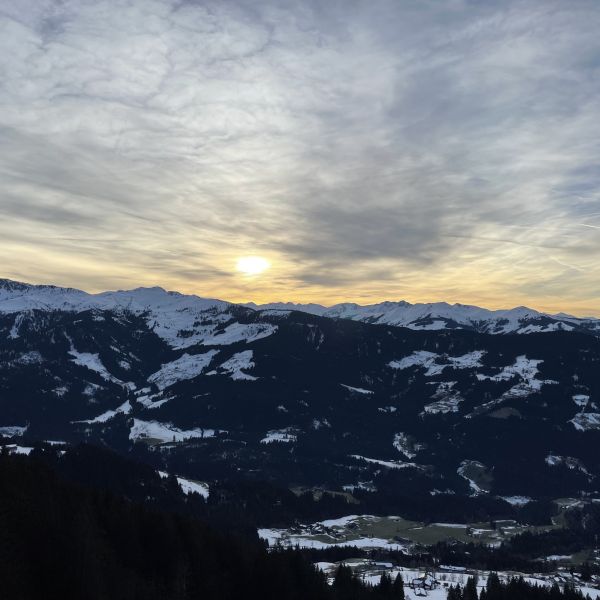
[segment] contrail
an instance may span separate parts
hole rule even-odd
[[[551,256],[548,256],[549,259],[555,262],[560,265],[574,270],[580,272],[585,273],[586,271],[585,269],[580,267],[563,262]]]

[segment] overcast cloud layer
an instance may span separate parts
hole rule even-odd
[[[233,300],[376,301],[384,299],[443,300],[496,307],[523,304],[548,310],[600,315],[600,3],[596,0],[488,2],[415,0],[265,2],[260,0],[210,2],[175,0],[0,0],[0,276],[81,287],[89,290],[154,285]],[[266,256],[274,266],[260,278],[241,277],[234,269],[236,257],[251,254]]]

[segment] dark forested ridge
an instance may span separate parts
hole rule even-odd
[[[199,598],[216,599],[251,598],[295,599],[306,598],[346,598],[328,587],[323,575],[297,553],[290,551],[268,553],[261,543],[217,531],[200,520],[171,511],[145,506],[109,492],[97,490],[67,482],[43,460],[3,454],[0,459],[0,565],[1,597],[12,600],[48,598],[107,599],[176,599]]]
[[[403,599],[402,581],[384,576],[376,587],[365,585],[346,567],[339,567],[331,586],[311,562],[323,556],[295,550],[268,550],[250,527],[235,530],[234,523],[244,523],[243,513],[225,502],[224,507],[208,503],[197,494],[183,495],[175,482],[155,476],[154,470],[105,450],[81,445],[66,452],[35,451],[28,457],[0,453],[0,577],[3,599],[25,600],[42,598],[131,599],[211,599],[255,598],[279,600],[309,598],[329,600]],[[518,592],[521,598],[552,600],[562,598],[562,592],[554,590],[552,595],[513,581],[507,589]],[[579,515],[589,536],[593,536],[598,524],[590,529],[591,512]],[[463,591],[451,590],[454,599],[471,600],[467,585]],[[428,558],[453,559],[441,548],[436,548]],[[581,596],[567,588],[566,600],[575,600]],[[465,548],[463,556],[480,551],[474,546]],[[525,548],[533,543],[529,537],[520,542]],[[410,558],[397,555],[398,564]],[[581,526],[578,519],[572,527]]]
[[[574,331],[496,336],[461,330],[419,331],[294,313],[273,315],[231,308],[217,315],[220,320],[210,338],[197,340],[214,314],[199,315],[193,332],[171,331],[176,341],[160,338],[154,317],[123,311],[33,311],[0,315],[0,431],[24,446],[43,440],[86,441],[110,447],[159,469],[202,481],[268,482],[279,489],[312,488],[351,493],[365,512],[442,520],[470,521],[520,517],[504,498],[516,495],[542,500],[595,494],[600,470],[597,447],[600,442],[600,339]]]

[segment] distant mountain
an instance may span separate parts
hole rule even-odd
[[[556,315],[542,313],[526,307],[520,307],[504,310],[491,310],[469,305],[440,303],[411,304],[405,301],[393,302],[388,301],[376,304],[363,306],[352,303],[343,303],[328,307],[315,304],[275,303],[259,305],[251,303],[244,305],[256,310],[287,311],[298,311],[330,318],[342,318],[374,324],[382,324],[405,327],[416,330],[464,329],[493,334],[548,332],[553,331],[579,331],[600,334],[600,319],[592,318],[580,318],[561,313]]]
[[[547,316],[520,308],[502,313],[462,306],[385,303],[376,308],[342,304],[317,314],[274,306],[254,308],[151,288],[91,295],[78,290],[0,282],[0,437],[24,449],[39,440],[75,442],[83,440],[110,447],[191,482],[211,482],[221,478],[264,480],[296,490],[327,489],[353,496],[368,511],[457,518],[464,509],[479,520],[513,511],[533,498],[599,497],[600,459],[600,341],[596,321]]]
[[[53,286],[33,285],[0,279],[0,313],[12,313],[30,310],[59,310],[79,312],[86,310],[126,310],[135,314],[148,314],[154,319],[156,332],[167,341],[184,346],[201,339],[212,331],[210,327],[200,331],[194,325],[201,315],[204,325],[216,325],[223,320],[216,315],[230,313],[233,309],[281,313],[296,311],[329,318],[346,319],[368,323],[405,327],[415,330],[463,329],[493,334],[518,333],[522,334],[557,331],[576,331],[600,335],[600,318],[580,318],[562,313],[553,315],[539,312],[524,306],[505,310],[490,310],[471,305],[436,303],[385,302],[363,306],[352,303],[343,303],[328,307],[317,304],[273,303],[258,305],[252,302],[240,305],[224,301],[166,291],[159,287],[89,294],[80,290]],[[184,335],[175,340],[172,335],[195,327],[195,338],[182,341]]]

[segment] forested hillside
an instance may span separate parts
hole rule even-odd
[[[269,551],[255,538],[216,530],[204,520],[191,516],[194,511],[202,512],[201,498],[195,507],[178,500],[176,488],[148,489],[148,505],[132,500],[149,481],[143,466],[123,461],[120,469],[113,470],[116,464],[107,453],[95,453],[83,449],[61,466],[63,475],[51,466],[52,460],[40,453],[31,457],[0,454],[0,578],[3,598],[18,600],[46,598],[105,600],[180,600],[196,598],[220,599],[337,600],[404,599],[402,579],[383,576],[377,586],[364,585],[347,567],[340,567],[330,586],[303,553],[294,550]],[[491,578],[492,585],[484,599],[497,600],[519,598],[539,600],[578,600],[581,596],[572,589],[543,591],[518,581],[503,586]],[[464,590],[452,588],[449,595],[452,599],[475,600],[468,583]],[[66,472],[71,478],[82,479],[84,465],[89,468],[89,485],[78,484],[65,479]],[[97,487],[102,480],[113,489],[130,490],[125,495]],[[161,498],[170,501],[170,506],[160,506]],[[130,480],[121,478],[128,469]]]
[[[400,514],[410,518],[470,521],[520,517],[520,508],[509,501],[517,496],[532,504],[525,509],[537,520],[548,518],[548,509],[531,501],[595,494],[600,470],[596,448],[600,439],[600,338],[576,331],[494,335],[460,329],[414,330],[294,312],[262,311],[154,290],[116,293],[122,304],[111,304],[113,295],[102,295],[106,305],[89,307],[75,290],[27,288],[0,311],[0,434],[25,447],[44,440],[85,441],[110,447],[159,469],[210,484],[225,480],[247,484],[267,481],[280,489],[323,490],[354,497],[363,513]],[[34,307],[21,305],[33,296]]]

